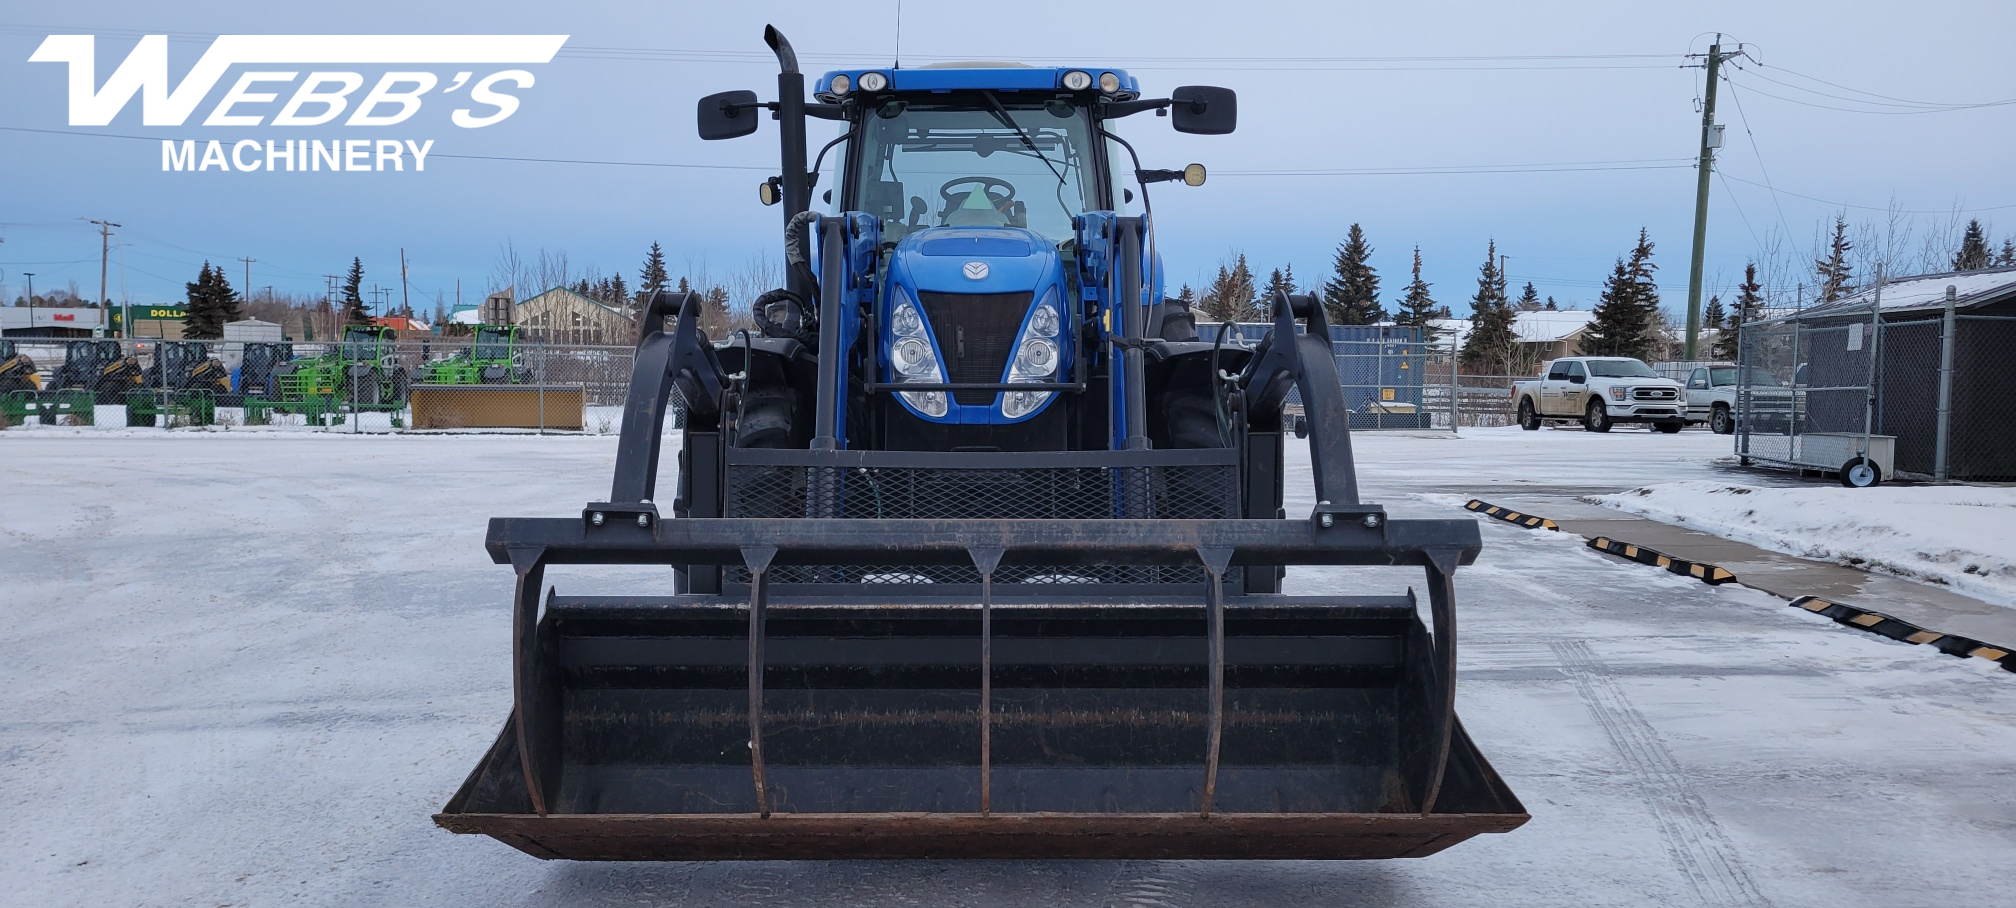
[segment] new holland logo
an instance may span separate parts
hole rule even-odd
[[[162,170],[404,171],[408,159],[420,171],[434,141],[373,137],[318,140],[289,136],[288,127],[322,127],[349,113],[340,125],[346,128],[395,126],[416,115],[428,94],[460,103],[447,118],[457,127],[475,129],[501,122],[519,110],[521,99],[515,92],[535,84],[531,71],[503,66],[548,63],[569,37],[559,35],[220,35],[177,84],[169,76],[167,36],[146,35],[100,85],[93,35],[48,36],[28,61],[68,64],[68,123],[73,126],[107,126],[139,94],[142,126],[183,126],[234,66],[258,65],[264,68],[242,72],[199,125],[206,127],[278,127],[280,139],[162,140]],[[388,68],[359,99],[369,70]],[[453,82],[436,93],[439,67],[451,76]],[[259,90],[261,85],[293,85],[293,92]]]
[[[977,281],[985,279],[989,273],[989,266],[983,261],[972,261],[964,264],[963,273],[967,279]]]

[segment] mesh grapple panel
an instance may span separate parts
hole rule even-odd
[[[736,463],[729,465],[725,516],[741,518],[1030,519],[1090,520],[1123,518],[1226,519],[1239,517],[1239,476],[1236,462],[1144,466],[1040,466],[1041,455],[1030,455],[1039,462],[1028,467],[875,465],[823,466]],[[1203,569],[1117,565],[1059,566],[1005,565],[996,573],[995,582],[1044,584],[1203,582]],[[840,567],[779,567],[773,577],[778,582],[910,583],[979,583],[978,572],[970,566],[855,565]],[[728,572],[730,582],[746,582],[747,571],[736,567]]]

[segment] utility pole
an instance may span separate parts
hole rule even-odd
[[[33,272],[22,272],[27,279],[27,307],[29,310],[29,326],[32,336],[32,329],[34,328],[35,318],[34,312],[35,300],[32,281],[34,274]]]
[[[410,299],[408,293],[408,268],[404,248],[400,247],[401,263],[401,278],[402,312],[410,312]]]
[[[249,300],[251,285],[249,279],[249,265],[257,260],[249,257],[242,257],[237,260],[244,264],[245,268],[244,273],[244,280],[240,287],[240,297]]]
[[[100,226],[101,230],[101,289],[98,300],[101,307],[107,300],[108,267],[109,257],[109,229],[123,225],[102,220],[78,218],[92,224]]]
[[[1685,359],[1696,360],[1701,319],[1701,287],[1705,248],[1709,194],[1715,149],[1721,147],[1723,131],[1715,122],[1715,104],[1720,65],[1726,59],[1743,55],[1741,44],[1734,52],[1724,54],[1721,43],[1722,37],[1719,32],[1709,50],[1706,61],[1706,81],[1702,109],[1702,125],[1697,173],[1697,196],[1690,265],[1685,333]]]

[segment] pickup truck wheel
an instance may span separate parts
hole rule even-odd
[[[1710,425],[1713,433],[1724,435],[1733,434],[1734,430],[1733,418],[1727,406],[1718,404],[1711,411]]]
[[[1541,428],[1541,420],[1535,410],[1530,398],[1522,398],[1518,404],[1517,413],[1518,424],[1526,431],[1534,431]]]
[[[1607,414],[1607,410],[1600,401],[1591,401],[1586,410],[1583,421],[1583,426],[1586,431],[1602,433],[1610,430],[1612,424]]]

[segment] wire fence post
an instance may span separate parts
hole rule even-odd
[[[1449,421],[1452,434],[1460,433],[1460,382],[1457,346],[1452,336],[1450,344]]]
[[[1945,289],[1943,305],[1937,411],[1934,444],[1934,480],[1943,482],[1949,478],[1948,460],[1952,383],[1957,322],[1956,317],[1956,287],[1949,284]]]

